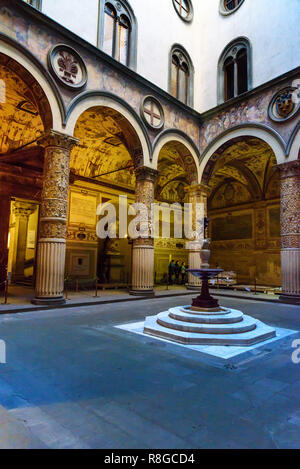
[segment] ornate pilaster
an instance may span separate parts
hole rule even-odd
[[[144,296],[146,295],[153,296],[154,294],[154,241],[151,235],[151,227],[149,224],[148,237],[146,238],[138,238],[133,241],[132,266],[132,289],[130,293],[135,296]],[[151,210],[151,206],[154,202],[154,182],[157,175],[157,171],[146,167],[141,167],[136,169],[136,203],[142,203],[147,207],[150,221]]]
[[[281,252],[282,272],[282,291],[281,300],[297,304],[300,304],[300,161],[293,161],[278,166],[281,172],[281,238],[282,248]]]
[[[187,190],[189,198],[189,203],[192,204],[192,229],[196,231],[197,221],[197,216],[199,216],[199,212],[198,215],[196,209],[197,204],[202,204],[203,209],[201,211],[200,215],[203,219],[207,214],[207,200],[209,192],[209,189],[206,185],[200,184],[196,185],[190,186]],[[196,239],[189,242],[189,269],[197,269],[201,268],[201,262],[200,253],[202,244],[200,239]],[[197,290],[201,288],[201,280],[189,273],[188,276],[188,289],[195,289]],[[199,222],[204,221],[202,220],[198,220]]]
[[[15,201],[13,208],[13,212],[15,216],[15,234],[14,238],[15,242],[14,247],[14,256],[12,268],[12,281],[19,281],[24,280],[24,273],[26,253],[27,240],[28,228],[29,216],[34,213],[37,207],[36,205],[27,202],[19,201]]]
[[[79,140],[64,134],[59,133],[51,130],[44,136],[40,139],[38,143],[45,148],[43,182],[40,216],[36,284],[36,296],[32,303],[37,304],[60,304],[64,302],[63,294],[64,288],[64,278],[66,243],[66,232],[69,182],[69,167],[70,153],[73,146],[78,144]]]

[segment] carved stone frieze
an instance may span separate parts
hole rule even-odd
[[[148,246],[153,247],[154,245],[154,239],[152,238],[138,238],[134,240],[133,241],[133,246],[135,247],[139,246],[139,247],[143,246]]]
[[[281,223],[282,245],[282,249],[299,248],[300,246],[300,161],[295,161],[278,166],[281,172]]]
[[[69,168],[70,152],[73,146],[77,144],[78,140],[61,133],[51,130],[40,139],[38,143],[45,148],[44,163],[44,176],[41,205],[40,234],[40,238],[65,238],[66,234],[66,228],[68,201],[69,177]]]
[[[65,239],[66,237],[66,226],[65,222],[61,222],[52,221],[42,222],[42,219],[41,221],[40,229],[39,233],[40,239],[49,238],[61,239]]]

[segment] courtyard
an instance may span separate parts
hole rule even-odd
[[[278,341],[263,344],[225,365],[205,358],[198,353],[175,344],[121,330],[113,326],[141,321],[146,317],[174,306],[189,304],[194,295],[183,296],[22,313],[0,315],[0,338],[6,342],[6,364],[0,364],[0,448],[75,448],[130,449],[149,448],[153,449],[278,448],[300,448],[300,365],[292,362],[292,342],[300,337],[299,306],[236,298],[221,298],[222,305],[242,310],[269,325],[296,331],[293,335]]]

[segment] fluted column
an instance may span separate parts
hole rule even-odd
[[[196,230],[197,222],[196,215],[197,217],[196,206],[198,204],[202,204],[204,210],[201,210],[203,218],[207,215],[207,207],[208,187],[202,184],[190,186],[187,190],[189,197],[189,202],[192,206],[193,213],[192,228],[194,230]],[[201,264],[200,253],[203,239],[195,239],[189,242],[189,252],[188,259],[189,269],[197,269],[201,268]],[[201,286],[201,280],[191,274],[188,274],[188,289],[196,289],[198,290]],[[199,222],[204,220],[198,220]]]
[[[300,161],[295,161],[283,164],[278,166],[281,172],[281,240],[282,248],[281,252],[282,274],[282,294],[280,298],[283,301],[295,304],[300,304]]]
[[[20,281],[24,280],[24,275],[26,252],[27,240],[28,228],[29,216],[34,213],[37,207],[35,204],[19,201],[15,201],[13,208],[13,212],[15,216],[15,234],[14,257],[12,269],[12,281]]]
[[[138,238],[133,240],[132,265],[132,289],[130,294],[136,296],[154,296],[154,240],[151,236],[151,226],[149,226],[149,236],[146,238]],[[136,168],[136,203],[142,203],[147,207],[150,221],[151,210],[151,206],[154,202],[154,181],[158,171],[145,167]]]
[[[79,143],[78,139],[53,131],[49,131],[45,136],[40,139],[38,143],[45,148],[44,161],[43,186],[41,202],[37,264],[36,282],[34,304],[61,304],[65,301],[63,297],[64,287],[65,253],[66,255],[66,231],[68,200],[69,178],[69,168],[70,152],[73,146]]]

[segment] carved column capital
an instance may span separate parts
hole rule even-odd
[[[13,211],[14,215],[18,218],[28,218],[31,214],[35,212],[36,208],[36,205],[27,202],[19,201],[15,201],[14,205],[13,206]]]
[[[68,151],[72,151],[71,150],[74,146],[78,145],[80,141],[76,138],[53,130],[51,130],[46,133],[37,141],[38,145],[39,145],[45,148],[50,147],[57,147],[62,148]]]
[[[281,178],[282,179],[293,177],[300,177],[300,160],[295,160],[290,162],[277,165],[277,169],[278,168],[280,172]]]
[[[201,198],[205,197],[207,198],[209,194],[210,190],[210,189],[207,185],[203,184],[197,184],[195,185],[189,186],[185,188],[185,190],[189,195],[189,197],[196,197]]]
[[[138,181],[149,181],[154,182],[158,174],[158,171],[154,169],[144,166],[143,166],[135,169],[136,179]]]

